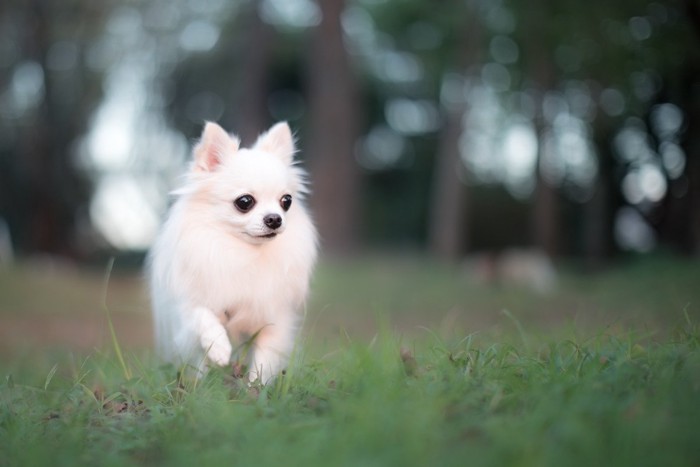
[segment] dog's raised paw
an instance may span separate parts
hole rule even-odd
[[[225,339],[219,339],[212,344],[209,348],[207,353],[207,357],[215,364],[219,366],[225,366],[229,364],[230,360],[230,356],[232,351],[232,347],[229,341]]]
[[[232,351],[232,347],[225,332],[207,332],[202,335],[201,344],[209,360],[213,363],[219,366],[225,366],[229,364]]]

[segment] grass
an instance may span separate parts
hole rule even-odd
[[[129,379],[114,355],[96,355],[77,361],[66,360],[40,372],[41,363],[8,370],[0,387],[0,465],[269,465],[278,464],[307,466],[322,465],[578,465],[697,465],[700,460],[700,436],[696,428],[700,419],[700,332],[690,321],[667,341],[643,345],[636,337],[601,335],[583,342],[568,340],[533,345],[478,342],[474,335],[452,343],[433,337],[408,344],[385,332],[369,344],[348,342],[321,356],[298,355],[286,375],[267,387],[249,387],[226,370],[212,372],[202,381],[178,381],[176,369],[127,355]]]
[[[89,352],[39,350],[0,361],[0,466],[44,465],[289,465],[294,466],[423,465],[546,466],[635,465],[700,466],[700,327],[695,323],[697,264],[662,261],[585,278],[565,276],[561,291],[545,299],[514,288],[485,290],[466,285],[450,269],[419,263],[393,265],[385,260],[339,266],[325,263],[318,272],[304,340],[285,375],[269,386],[248,386],[229,369],[213,371],[201,381],[179,379],[177,368],[159,365],[146,351],[122,347],[120,333],[102,349]],[[485,314],[475,322],[463,317],[466,309]],[[596,320],[568,320],[578,312],[596,316]],[[339,332],[327,323],[334,322],[352,329]],[[12,304],[21,307],[23,298],[15,293]],[[558,308],[567,316],[562,321],[553,314]],[[579,321],[587,324],[588,332],[580,332]],[[445,322],[452,324],[448,333],[440,328]],[[404,313],[407,325],[397,321]]]

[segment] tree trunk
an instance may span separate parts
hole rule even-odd
[[[700,257],[700,130],[700,92],[697,88],[698,77],[700,77],[700,69],[694,67],[687,72],[685,88],[685,93],[687,97],[684,107],[687,120],[687,124],[682,144],[686,155],[686,173],[688,180],[688,195],[687,209],[688,229],[687,233],[688,243],[688,249],[693,256]]]
[[[343,40],[343,34],[340,18],[345,6],[345,0],[325,0],[317,2],[322,14],[322,21],[314,30],[310,53],[308,76],[308,89],[310,113],[310,125],[308,141],[309,164],[313,180],[311,202],[324,249],[331,253],[341,254],[350,252],[357,246],[359,231],[360,172],[354,156],[355,145],[358,134],[359,99],[356,81]]]
[[[537,163],[535,167],[536,182],[531,221],[532,236],[535,247],[546,253],[550,257],[556,257],[560,252],[560,235],[561,229],[560,196],[558,188],[547,178],[544,167],[545,149],[545,142],[547,130],[547,126],[544,118],[541,114],[542,105],[542,99],[546,93],[553,86],[553,72],[548,73],[547,69],[551,71],[551,65],[540,64],[546,69],[538,72],[539,77],[537,83],[539,97],[538,102],[538,114],[534,119],[535,130],[538,143],[537,156]]]
[[[236,105],[234,105],[235,117],[234,127],[244,146],[254,143],[258,135],[265,130],[270,123],[266,109],[269,83],[268,78],[272,61],[272,55],[275,33],[272,27],[260,19],[260,0],[255,0],[248,5],[248,10],[245,15],[247,28],[245,44],[247,44],[241,64],[242,80]]]
[[[435,172],[433,179],[433,198],[431,203],[430,216],[428,228],[429,244],[432,253],[443,259],[450,260],[458,259],[464,252],[468,243],[467,223],[468,213],[468,191],[466,186],[460,178],[459,173],[464,171],[459,142],[463,129],[462,117],[468,109],[465,103],[447,111],[446,120],[441,136],[440,147],[437,153]]]
[[[700,93],[697,86],[697,79],[700,74],[698,67],[691,65],[686,73],[685,87],[688,97],[685,102],[686,115],[688,122],[686,129],[684,147],[686,154],[686,171],[688,178],[689,213],[688,234],[691,252],[695,257],[700,257],[700,138],[698,131],[700,127]],[[696,34],[696,38],[700,39],[700,4],[695,0],[685,0],[686,14]]]
[[[536,96],[537,109],[533,121],[538,142],[537,161],[535,168],[536,184],[531,219],[531,232],[534,245],[552,258],[560,253],[560,231],[561,223],[559,190],[546,176],[544,172],[544,159],[545,139],[548,126],[543,114],[543,100],[547,93],[553,89],[556,83],[555,69],[552,57],[552,51],[548,46],[551,42],[545,35],[545,31],[537,24],[532,22],[527,26],[531,33],[525,43],[526,63],[529,63],[528,70]],[[552,11],[551,3],[545,0],[541,0],[532,6],[545,14]],[[531,16],[527,16],[531,20],[535,19]]]
[[[560,200],[558,190],[543,174],[539,163],[536,172],[536,184],[532,223],[534,243],[537,248],[544,252],[550,257],[555,257],[561,252],[560,237]],[[541,146],[542,138],[542,134],[538,132],[538,139]],[[538,160],[541,160],[541,148],[538,156]]]
[[[615,171],[615,161],[611,145],[613,133],[604,117],[598,117],[594,138],[595,146],[598,153],[598,174],[594,194],[585,206],[584,239],[584,247],[586,263],[589,267],[596,269],[604,265],[617,251],[614,238],[614,222],[616,213],[622,202],[618,180]]]
[[[444,113],[444,123],[435,162],[430,209],[430,216],[428,228],[428,242],[430,250],[436,256],[446,260],[458,260],[469,248],[468,227],[468,191],[463,175],[465,171],[460,144],[464,117],[470,111],[466,98],[458,103],[443,103]],[[470,1],[467,11],[470,21],[462,27],[462,34],[458,40],[454,60],[454,69],[465,75],[469,66],[479,62],[482,44],[481,22],[475,4]]]
[[[26,18],[26,33],[23,40],[24,55],[41,66],[44,74],[44,95],[31,124],[19,132],[17,173],[21,181],[18,185],[25,195],[16,201],[24,207],[17,220],[19,225],[17,239],[20,250],[74,256],[79,252],[74,240],[74,231],[76,212],[86,197],[85,183],[76,171],[69,156],[72,138],[76,137],[82,116],[77,110],[71,114],[62,111],[50,71],[46,66],[46,54],[52,44],[51,18],[52,12],[47,2],[34,1],[27,5]]]

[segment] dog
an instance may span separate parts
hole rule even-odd
[[[239,139],[215,123],[207,122],[193,152],[193,159],[181,187],[172,192],[176,198],[148,255],[148,265],[157,354],[168,362],[193,368],[201,376],[213,365],[222,367],[230,364],[233,351],[232,342],[250,342],[248,354],[249,380],[266,384],[284,369],[293,348],[317,253],[317,232],[303,202],[307,191],[306,174],[295,162],[295,142],[289,126],[285,122],[274,125],[249,148],[241,148]]]

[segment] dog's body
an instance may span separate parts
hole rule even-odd
[[[163,358],[174,363],[192,365],[202,372],[210,362],[223,367],[230,362],[232,350],[229,336],[241,342],[247,337],[253,338],[249,364],[251,380],[269,381],[283,368],[292,349],[299,321],[299,313],[307,295],[309,280],[316,257],[316,232],[301,200],[305,190],[303,172],[293,165],[294,143],[287,123],[276,124],[249,149],[240,149],[238,141],[214,123],[207,123],[200,142],[194,149],[194,160],[185,185],[174,193],[179,195],[150,253],[150,278],[157,350]]]

